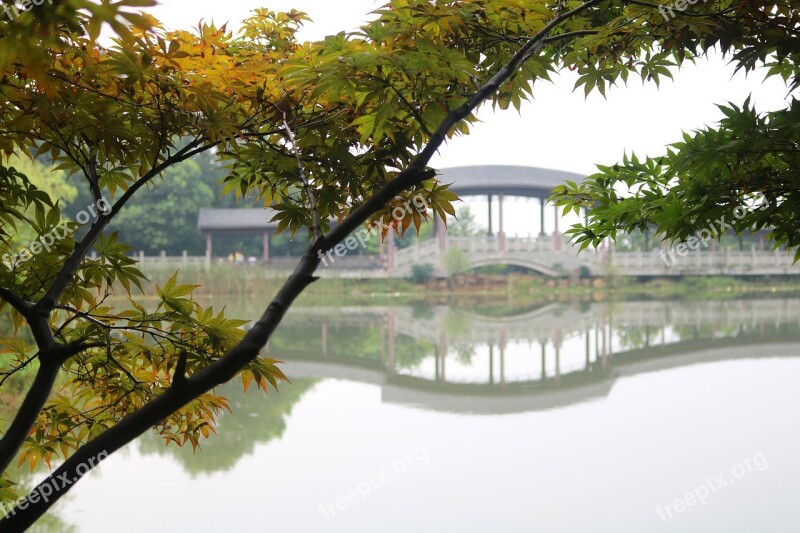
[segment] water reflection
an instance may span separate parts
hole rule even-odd
[[[152,531],[426,532],[457,531],[466,533],[547,531],[637,533],[644,531],[798,531],[795,497],[800,470],[800,429],[792,415],[800,397],[796,382],[800,367],[800,299],[680,302],[563,303],[515,311],[441,306],[293,308],[266,351],[283,361],[293,383],[266,398],[256,390],[243,396],[239,382],[225,387],[234,411],[221,416],[217,432],[196,455],[148,436],[105,461],[97,474],[82,481],[56,511],[87,533]],[[754,471],[711,498],[676,515],[676,502],[718,475],[734,476],[737,466],[754,457],[765,457],[770,468]],[[385,472],[397,475],[372,487],[369,497],[353,494]],[[256,313],[226,301],[231,315],[251,316]],[[409,462],[420,449],[429,462]],[[665,521],[658,506],[675,514]]]
[[[286,428],[286,418],[303,394],[313,386],[315,380],[297,379],[290,385],[282,387],[279,394],[270,394],[268,398],[254,390],[244,394],[240,382],[232,382],[219,389],[219,393],[228,398],[231,411],[225,413],[221,416],[215,429],[217,434],[203,441],[200,449],[196,454],[190,445],[165,447],[163,438],[151,431],[139,439],[139,451],[145,455],[156,453],[170,455],[175,459],[193,476],[231,469],[242,457],[252,454],[257,444],[265,443],[282,436]]]
[[[294,377],[347,379],[381,386],[383,401],[445,411],[490,414],[548,409],[607,395],[617,377],[715,361],[754,358],[767,355],[793,357],[800,355],[800,299],[698,302],[639,302],[554,304],[505,316],[486,316],[477,311],[440,306],[422,309],[412,307],[350,308],[333,317],[326,309],[297,308],[267,349],[270,356],[286,361],[286,373]],[[768,352],[762,347],[772,345]]]
[[[231,401],[232,412],[221,415],[217,436],[205,441],[197,455],[189,448],[166,447],[155,434],[141,438],[141,452],[173,455],[192,476],[230,469],[243,457],[252,453],[256,444],[264,444],[283,435],[292,407],[319,381],[327,378],[380,386],[382,402],[441,412],[488,415],[546,410],[607,397],[618,378],[703,363],[766,357],[800,357],[800,299],[767,299],[699,302],[636,301],[632,302],[555,304],[500,316],[446,306],[426,307],[357,307],[338,309],[303,307],[293,309],[266,349],[268,356],[282,360],[292,384],[282,386],[279,394],[266,398],[256,390],[244,395],[238,382],[227,385],[222,391]]]

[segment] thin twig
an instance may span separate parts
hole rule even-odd
[[[312,213],[313,221],[312,230],[315,241],[320,237],[321,230],[320,225],[320,219],[316,199],[312,188],[308,180],[303,161],[302,153],[290,124],[287,113],[276,106],[274,107],[281,113],[283,121],[285,135],[291,144],[292,151],[297,162],[298,174],[309,200],[309,206]]]

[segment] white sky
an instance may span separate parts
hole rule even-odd
[[[674,82],[665,79],[658,90],[653,83],[645,86],[631,77],[629,86],[609,90],[607,100],[595,93],[585,100],[582,89],[572,92],[576,76],[568,71],[556,76],[552,84],[542,83],[535,88],[534,100],[523,107],[520,115],[513,110],[493,113],[488,109],[478,115],[484,122],[475,126],[470,136],[456,139],[443,149],[432,164],[435,168],[479,164],[510,164],[544,167],[586,174],[594,172],[595,164],[612,164],[620,160],[625,151],[654,155],[663,154],[665,145],[680,140],[682,132],[713,124],[722,116],[715,104],[731,101],[740,105],[751,93],[759,111],[783,108],[788,90],[777,77],[765,82],[762,73],[732,76],[733,69],[718,57],[684,68],[676,73]],[[314,40],[339,31],[353,29],[365,21],[369,12],[384,4],[376,0],[216,0],[164,0],[150,11],[169,28],[192,28],[202,19],[220,24],[227,21],[232,29],[255,8],[264,7],[274,10],[298,9],[309,14],[313,20],[301,32],[301,39]],[[508,233],[524,236],[528,233],[518,222],[524,219],[539,219],[530,212],[537,209],[531,201],[510,201],[506,210]],[[465,203],[471,206],[479,223],[486,225],[486,202],[471,199]],[[548,224],[552,225],[552,216],[548,216]]]

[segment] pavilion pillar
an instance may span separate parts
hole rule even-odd
[[[589,330],[587,330],[585,336],[585,369],[588,371],[591,365],[590,342],[591,335]]]
[[[554,238],[554,251],[560,251],[561,247],[561,237],[559,227],[559,210],[557,206],[554,206],[554,212],[555,214],[554,219],[555,223]]]
[[[493,195],[489,193],[488,198],[488,236],[493,236],[493,215],[492,211]]]
[[[505,250],[505,244],[504,221],[504,193],[499,193],[499,231],[498,235],[499,241],[499,251],[504,254]]]
[[[263,261],[265,264],[270,262],[270,231],[265,231],[263,235]]]
[[[205,256],[206,264],[210,264],[212,260],[213,254],[213,236],[211,232],[206,234],[206,251]]]
[[[494,383],[494,347],[490,342],[489,347],[489,383],[492,384]]]
[[[500,348],[500,383],[505,385],[505,348],[501,343]]]
[[[500,380],[501,384],[505,384],[505,356],[507,340],[507,333],[505,329],[501,329],[500,334],[499,348],[500,350]]]
[[[543,381],[547,378],[546,363],[546,342],[540,340],[541,348],[541,380]]]
[[[539,232],[540,237],[545,237],[545,198],[539,198],[540,204],[540,234]]]

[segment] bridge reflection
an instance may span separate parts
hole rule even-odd
[[[755,358],[800,356],[800,299],[765,299],[693,302],[642,301],[609,303],[555,304],[504,316],[485,316],[475,311],[440,306],[431,308],[395,307],[359,307],[339,309],[335,317],[322,308],[295,308],[267,348],[268,355],[286,361],[285,372],[292,378],[324,378],[349,380],[381,386],[383,401],[439,411],[484,414],[522,412],[566,406],[606,396],[619,377],[654,372],[695,364]]]

